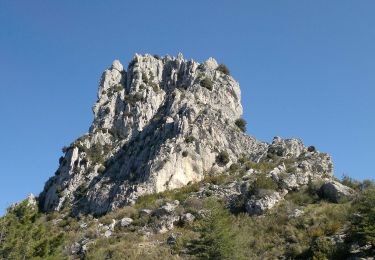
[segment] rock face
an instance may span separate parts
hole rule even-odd
[[[229,75],[217,70],[218,63],[212,58],[201,64],[192,60],[185,60],[180,53],[177,57],[162,57],[147,55],[135,55],[126,69],[117,59],[103,74],[99,83],[98,98],[93,108],[94,119],[88,133],[74,141],[70,146],[63,149],[64,155],[60,159],[60,165],[54,176],[49,179],[39,197],[39,204],[44,211],[59,210],[67,206],[73,208],[73,212],[99,215],[132,203],[141,195],[148,194],[181,187],[190,183],[200,181],[209,173],[222,172],[244,155],[252,161],[257,162],[276,156],[286,158],[295,158],[303,156],[304,160],[296,160],[293,165],[295,170],[285,182],[285,189],[297,189],[299,185],[307,184],[309,176],[332,175],[332,162],[328,155],[314,151],[310,153],[300,140],[275,138],[272,144],[261,142],[241,132],[234,122],[242,116],[241,96],[239,84]],[[273,172],[274,178],[279,178],[288,169],[282,168]],[[224,163],[217,160],[218,155],[226,151],[228,159]]]

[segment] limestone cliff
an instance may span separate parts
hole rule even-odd
[[[59,210],[66,206],[72,206],[74,212],[101,214],[134,202],[141,195],[177,188],[201,180],[208,174],[213,174],[224,171],[233,163],[243,156],[255,162],[272,159],[274,155],[284,159],[300,157],[304,160],[295,160],[294,171],[285,178],[285,190],[294,189],[301,185],[306,184],[311,176],[332,176],[332,162],[328,155],[309,150],[297,139],[284,140],[278,137],[270,144],[258,141],[242,132],[234,123],[242,116],[241,95],[239,84],[211,58],[201,64],[192,60],[185,60],[180,53],[177,57],[147,55],[136,55],[125,69],[119,61],[115,60],[110,68],[104,71],[99,84],[98,99],[93,107],[94,119],[88,133],[74,141],[70,146],[63,149],[64,156],[60,158],[60,165],[54,176],[49,179],[39,197],[41,208],[46,211]],[[276,180],[287,170],[281,165],[270,173]]]

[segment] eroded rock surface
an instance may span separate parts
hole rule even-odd
[[[93,107],[94,119],[88,133],[74,141],[70,146],[63,149],[64,155],[60,159],[60,165],[54,176],[49,179],[39,197],[40,206],[44,211],[60,210],[68,205],[76,213],[104,214],[114,209],[134,203],[139,196],[182,187],[201,180],[208,174],[215,174],[226,170],[241,157],[245,157],[254,162],[272,160],[277,157],[288,161],[288,165],[280,165],[269,174],[273,178],[285,183],[283,189],[288,190],[295,190],[304,185],[313,177],[332,176],[332,164],[330,156],[305,147],[301,140],[276,137],[270,145],[243,133],[234,122],[242,116],[241,94],[239,84],[231,76],[217,70],[218,64],[212,57],[201,64],[193,60],[185,60],[181,54],[176,57],[160,57],[146,54],[135,56],[126,68],[117,59],[103,74],[99,84],[98,99]],[[234,183],[223,188],[211,187],[229,198],[241,194],[241,183]],[[228,158],[223,162],[217,160],[219,154],[225,151]]]

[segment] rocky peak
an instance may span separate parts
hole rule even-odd
[[[213,174],[224,171],[241,157],[245,157],[255,162],[269,159],[275,156],[286,158],[299,157],[308,150],[300,140],[275,138],[271,145],[259,141],[243,133],[235,123],[242,115],[241,96],[239,84],[212,57],[201,64],[193,60],[185,60],[181,53],[177,57],[136,54],[125,70],[119,60],[114,61],[109,69],[105,70],[99,83],[98,98],[93,108],[94,119],[88,133],[74,141],[69,147],[64,148],[64,156],[60,158],[60,165],[54,176],[47,182],[40,196],[40,204],[43,210],[59,210],[67,206],[72,207],[75,212],[102,214],[119,207],[133,203],[140,195],[178,188],[193,182],[201,181],[207,174]],[[332,174],[332,167],[325,167],[331,163],[329,156],[322,169],[311,165],[320,163],[317,152],[301,172],[311,171],[315,174]],[[321,155],[322,160],[327,158]]]
[[[240,101],[240,91],[238,83],[231,77],[216,70],[218,64],[212,57],[201,65],[193,60],[186,61],[180,53],[177,58],[168,56],[161,58],[157,56],[136,54],[126,71],[118,60],[114,61],[111,67],[104,72],[100,81],[97,101],[93,108],[94,114],[94,121],[89,132],[105,129],[116,133],[125,139],[130,137],[143,129],[157,113],[163,105],[169,105],[171,109],[182,108],[186,111],[173,111],[177,113],[188,113],[196,114],[207,108],[221,114],[221,119],[234,120],[240,117],[242,113],[242,107]],[[201,87],[201,80],[206,83],[205,88]],[[170,114],[171,120],[178,115]]]

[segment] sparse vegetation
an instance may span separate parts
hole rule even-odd
[[[215,69],[227,75],[230,75],[230,71],[229,70],[225,64],[221,64]]]
[[[148,84],[148,78],[145,72],[142,72],[142,81],[147,84]]]
[[[152,88],[154,92],[159,92],[160,90],[160,88],[158,84],[154,82],[150,82],[149,84]]]
[[[277,166],[277,163],[271,161],[271,162],[266,161],[262,161],[258,163],[256,163],[254,162],[249,160],[244,163],[245,167],[246,170],[253,169],[259,171],[263,173],[267,173],[273,169]]]
[[[306,149],[310,152],[315,152],[316,150],[315,146],[310,146]]]
[[[86,185],[83,184],[81,185],[75,190],[74,195],[77,199],[79,199],[83,197],[86,193],[87,192],[87,188]]]
[[[120,84],[116,84],[118,85],[115,85],[113,89],[115,92],[122,91],[124,88],[124,86]]]
[[[244,199],[238,202],[242,210],[229,212],[227,205],[208,188],[206,198],[191,196],[204,187],[220,186],[242,177],[238,172],[247,168],[256,169],[259,173],[252,176],[248,196],[263,190],[279,190],[278,183],[264,173],[275,166],[276,162],[251,162],[244,156],[232,164],[228,172],[220,174],[207,174],[201,182],[190,184],[178,189],[139,197],[135,205],[118,209],[99,218],[97,223],[90,215],[73,217],[65,212],[41,213],[35,208],[28,206],[26,200],[11,210],[0,220],[0,259],[71,259],[71,247],[84,236],[96,242],[89,244],[85,257],[89,259],[137,259],[141,258],[150,259],[194,259],[198,258],[213,259],[346,259],[348,255],[348,245],[354,241],[364,245],[369,242],[374,246],[375,240],[375,192],[372,181],[360,182],[345,176],[343,182],[350,184],[360,193],[354,201],[347,201],[338,204],[330,203],[320,199],[317,192],[322,183],[310,181],[308,185],[298,191],[290,192],[280,204],[266,213],[263,217],[253,217],[244,213]],[[139,232],[142,227],[158,222],[158,217],[151,215],[140,215],[139,209],[147,208],[152,210],[176,199],[180,202],[175,214],[191,213],[196,219],[192,224],[176,224],[175,229],[164,234],[152,234],[143,239]],[[125,217],[130,217],[135,221],[128,227],[116,226],[111,237],[106,238],[98,233],[98,222],[106,225]],[[350,234],[344,244],[333,245],[330,237],[343,232]],[[166,241],[171,233],[178,234],[176,244],[159,243],[156,247],[155,241]],[[73,194],[78,198],[84,197],[88,188],[81,184]],[[302,215],[294,217],[289,216],[296,209],[303,209]],[[221,151],[222,158],[230,158],[227,153]],[[80,226],[85,222],[86,228]],[[200,212],[205,212],[203,218]]]
[[[242,132],[246,132],[246,125],[247,123],[244,119],[240,118],[241,119],[237,119],[235,122],[235,124]]]
[[[209,79],[209,78],[205,78],[200,81],[200,85],[205,88],[206,88],[211,91],[213,88],[213,84],[212,80]]]
[[[189,135],[185,137],[185,143],[192,143],[196,141],[195,137],[191,135]]]
[[[128,67],[129,68],[130,68],[134,66],[137,62],[137,60],[135,59],[133,59],[129,62]]]
[[[125,97],[125,101],[129,103],[130,104],[135,104],[135,103],[143,100],[143,97],[141,93],[137,92],[137,93],[129,95],[126,95]]]
[[[278,189],[278,185],[272,178],[268,177],[263,174],[261,174],[257,176],[255,181],[254,181],[250,187],[249,192],[252,195],[254,195],[262,191],[263,190],[276,190]]]
[[[229,160],[229,155],[227,151],[222,151],[217,155],[216,160],[217,163],[225,165],[229,163],[230,159]]]
[[[103,174],[104,173],[106,169],[105,166],[101,165],[98,169],[98,173]]]

